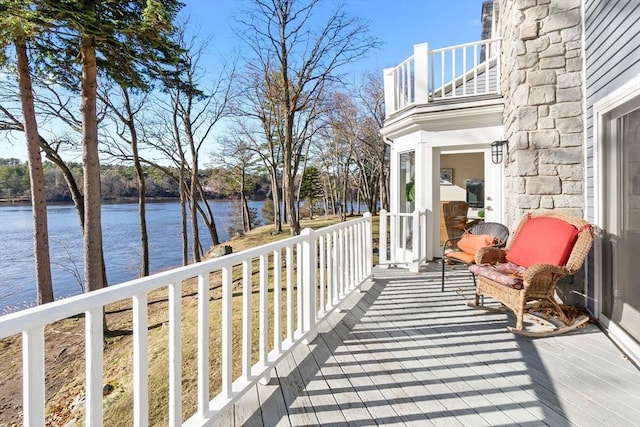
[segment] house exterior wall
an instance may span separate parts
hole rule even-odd
[[[595,222],[594,201],[595,197],[594,184],[594,140],[593,105],[607,95],[619,88],[633,77],[640,73],[640,44],[637,39],[640,35],[640,2],[627,3],[615,0],[604,1],[600,0],[586,0],[584,13],[585,25],[586,104],[586,126],[587,172],[586,176],[587,192],[587,219],[591,222]]]
[[[512,230],[527,211],[542,209],[561,209],[579,216],[583,215],[585,203],[584,194],[583,101],[581,0],[496,0],[500,11],[499,31],[503,39],[501,61],[501,88],[505,105],[503,118],[505,137],[508,141],[508,152],[505,163],[505,222]]]
[[[584,44],[585,58],[586,116],[586,219],[598,225],[599,220],[596,210],[598,184],[596,180],[597,168],[595,154],[597,150],[594,134],[594,104],[623,87],[626,83],[640,75],[640,45],[638,41],[640,36],[640,3],[614,0],[585,0],[584,11],[585,40]],[[593,252],[587,260],[587,307],[592,314],[598,315],[595,303],[597,296],[595,272],[595,255]]]

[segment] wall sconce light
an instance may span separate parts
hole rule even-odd
[[[503,159],[503,146],[508,144],[508,141],[504,140],[500,140],[502,141],[495,141],[491,143],[491,155],[492,161],[494,164],[498,164],[502,163]]]

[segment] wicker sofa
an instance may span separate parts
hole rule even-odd
[[[500,302],[515,313],[517,321],[514,332],[523,330],[523,316],[528,303],[532,301],[547,301],[554,307],[562,321],[567,325],[567,319],[555,298],[555,291],[558,281],[565,276],[574,274],[581,268],[593,242],[592,229],[588,222],[582,219],[560,211],[548,211],[529,214],[522,219],[505,248],[486,247],[479,250],[476,254],[475,265],[470,266],[470,271],[477,276],[475,305],[479,306],[482,297],[489,296]]]

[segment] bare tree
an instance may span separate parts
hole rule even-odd
[[[274,119],[277,139],[282,151],[282,183],[285,206],[289,214],[292,235],[300,233],[299,219],[295,209],[295,181],[304,151],[303,147],[308,141],[310,130],[319,110],[318,104],[322,103],[323,93],[330,83],[337,80],[339,68],[364,56],[377,46],[377,41],[368,36],[366,23],[355,17],[348,16],[342,5],[323,22],[312,21],[313,13],[319,13],[322,6],[320,0],[254,0],[252,9],[238,19],[243,29],[240,35],[251,52],[247,62],[247,68],[262,79]]]
[[[98,98],[112,112],[111,121],[115,128],[116,135],[125,145],[115,143],[108,146],[108,151],[114,156],[120,159],[131,160],[134,166],[138,186],[138,209],[141,253],[140,276],[147,276],[150,272],[148,233],[146,221],[146,183],[143,166],[140,154],[139,125],[141,112],[147,103],[148,95],[138,90],[129,88],[122,84],[118,84],[115,88],[105,87],[98,92]],[[116,104],[115,100],[121,98],[121,103]]]

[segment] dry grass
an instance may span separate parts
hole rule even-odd
[[[45,331],[47,407],[47,425],[61,426],[73,419],[82,419],[82,400],[84,393],[84,319],[78,317],[63,320],[47,327]],[[106,307],[108,327],[112,332],[105,338],[104,361],[104,379],[105,387],[104,410],[104,425],[132,425],[133,406],[132,379],[132,321],[131,300],[126,300]],[[168,421],[168,288],[163,288],[148,294],[149,354],[149,417],[151,425],[165,425]],[[183,420],[196,410],[197,370],[197,279],[193,278],[182,282],[182,364]],[[15,336],[0,341],[0,407],[0,425],[22,425],[21,392],[22,388],[21,359],[21,337]],[[221,388],[221,331],[221,294],[219,272],[210,275],[209,305],[210,337],[210,395],[214,396]],[[234,270],[233,325],[233,348],[234,380],[241,374],[241,344],[242,298],[240,273]],[[273,226],[264,226],[227,243],[237,252],[288,237],[290,231],[286,228],[281,235],[272,235]],[[254,272],[252,301],[253,324],[257,325],[259,300],[258,277]],[[338,222],[337,217],[324,217],[303,222],[303,227],[321,228]],[[253,328],[253,363],[258,359],[258,328]],[[273,314],[273,285],[270,277],[268,304],[269,312]],[[269,316],[269,336],[273,338],[273,316]],[[282,289],[281,301],[285,311],[286,289]],[[374,240],[377,240],[377,217],[374,217]],[[288,333],[284,324],[282,334]]]

